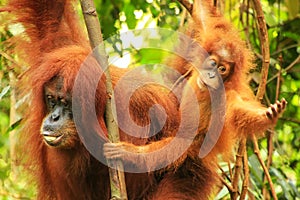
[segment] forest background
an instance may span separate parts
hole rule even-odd
[[[263,138],[259,140],[260,152],[266,162],[268,155],[268,142],[270,138],[274,147],[272,155],[272,163],[269,169],[271,177],[274,183],[278,199],[300,199],[300,93],[300,0],[261,0],[268,31],[271,60],[266,91],[263,102],[267,105],[283,97],[288,101],[287,109],[284,114],[279,120],[277,126]],[[18,78],[26,69],[26,64],[19,59],[14,50],[14,36],[23,31],[19,24],[8,23],[12,17],[7,13],[0,13],[0,149],[0,199],[34,199],[35,189],[28,181],[28,177],[22,173],[22,169],[17,164],[15,147],[17,143],[19,122],[23,115],[17,111],[21,110],[24,99],[18,99],[16,95],[16,85]],[[187,11],[175,1],[169,0],[95,0],[104,38],[106,39],[117,33],[132,29],[139,29],[160,27],[175,30],[182,29],[188,17]],[[242,36],[251,47],[257,58],[257,69],[252,71],[250,75],[252,88],[255,93],[258,86],[262,61],[259,36],[253,8],[250,0],[223,0],[222,8],[225,16],[240,30]],[[250,141],[247,148],[249,158],[250,178],[250,191],[255,199],[263,199],[262,188],[269,188],[264,178],[263,173]],[[136,65],[148,63],[152,60],[163,60],[163,54],[153,49],[143,49],[131,55],[130,62]],[[231,199],[225,186],[220,192],[217,199]],[[0,0],[0,6],[4,6],[7,0]],[[79,5],[77,11],[81,13]]]

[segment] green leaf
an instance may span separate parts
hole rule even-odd
[[[135,8],[132,4],[125,4],[124,10],[126,18],[126,22],[129,29],[134,29],[136,27],[137,21],[134,14]]]
[[[20,124],[22,120],[23,119],[20,119],[14,123],[10,126],[6,132],[6,134],[7,134],[12,131],[16,129]]]
[[[5,89],[4,87],[0,94],[0,100],[9,92],[10,86],[6,86]]]
[[[265,14],[265,18],[267,25],[272,26],[270,27],[275,26],[277,25],[276,17],[271,13],[267,13],[269,14]]]
[[[296,17],[299,13],[300,9],[300,0],[286,0],[286,2],[285,0],[286,4],[290,18],[292,19]]]

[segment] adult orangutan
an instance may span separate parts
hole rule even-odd
[[[86,149],[83,142],[92,141],[95,148],[99,150],[98,156],[102,156],[103,143],[108,141],[104,118],[105,104],[107,96],[104,83],[105,77],[101,76],[102,71],[95,59],[86,59],[91,50],[73,7],[73,0],[11,0],[5,9],[15,15],[15,21],[22,24],[25,30],[23,36],[16,45],[29,65],[29,68],[23,76],[21,82],[21,91],[29,95],[30,100],[24,117],[23,124],[20,134],[20,141],[21,157],[24,161],[25,166],[30,172],[37,187],[37,199],[59,199],[63,200],[72,199],[110,199],[110,192],[108,167],[93,157]],[[136,145],[144,145],[175,134],[179,122],[178,100],[165,88],[154,83],[140,88],[132,95],[130,106],[130,112],[135,122],[141,126],[148,125],[150,120],[152,120],[148,133],[145,133],[145,137],[138,138],[128,135],[121,131],[120,140]],[[150,199],[153,192],[162,198],[164,194],[160,195],[156,188],[159,182],[163,182],[168,175],[147,172],[145,173],[126,173],[126,184],[129,199]],[[153,110],[152,119],[148,115],[148,110],[155,104],[160,104],[166,113],[165,124],[157,134],[151,137],[146,137],[153,132],[157,133],[156,124],[160,124],[161,114],[159,110]],[[111,71],[114,86],[125,72],[114,67]],[[77,92],[77,96],[73,97],[73,86],[79,71],[83,72]],[[189,176],[184,176],[182,183],[187,184],[195,178],[191,172]],[[78,126],[74,121],[74,112],[79,113],[78,121],[82,126]],[[96,119],[91,118],[86,111],[95,110]],[[86,137],[79,138],[77,129],[84,132]],[[96,91],[92,89],[97,79],[101,79],[96,84]],[[201,188],[195,188],[191,189],[200,192]],[[184,190],[183,195],[190,195]],[[200,169],[197,173],[204,173]],[[89,68],[80,68],[87,65]]]
[[[173,155],[179,155],[179,151],[183,150],[187,142],[193,140],[190,146],[176,161],[169,165],[162,181],[158,185],[157,193],[153,194],[152,199],[209,199],[214,191],[214,187],[218,182],[216,174],[219,154],[226,160],[230,158],[237,142],[243,137],[247,137],[251,134],[258,134],[275,125],[279,116],[285,108],[287,102],[283,99],[266,108],[256,100],[247,81],[247,74],[254,66],[253,55],[247,48],[245,42],[241,40],[238,31],[214,8],[212,0],[196,0],[193,5],[184,5],[190,10],[193,21],[189,25],[187,34],[194,39],[194,43],[183,40],[179,46],[181,52],[186,52],[187,57],[191,57],[191,60],[201,60],[197,62],[191,62],[181,57],[170,59],[168,64],[176,69],[188,80],[186,84],[190,84],[193,89],[186,90],[182,96],[180,107],[190,108],[189,112],[185,112],[187,118],[194,119],[195,113],[189,99],[191,93],[196,93],[200,110],[199,127],[191,138],[190,133],[185,136],[168,137],[144,146],[136,146],[130,143],[123,142],[117,143],[108,143],[104,145],[104,153],[107,158],[114,159],[121,159],[126,163],[136,163],[142,168],[154,169],[159,165],[168,165],[168,158],[173,159]],[[203,54],[197,54],[197,47],[196,43],[208,52],[209,56],[203,60]],[[176,139],[175,144],[163,152],[155,153]],[[225,101],[222,96],[223,84],[225,90],[226,103],[222,111],[222,105]],[[219,131],[219,126],[221,126],[224,121],[224,125],[220,131],[220,135],[213,131]],[[196,175],[194,180],[188,178],[192,174]],[[211,109],[214,104],[220,105],[215,109]],[[220,117],[211,117],[216,113]],[[182,177],[187,177],[186,183]],[[194,189],[201,188],[201,190]]]

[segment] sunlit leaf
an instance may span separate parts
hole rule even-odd
[[[6,86],[5,89],[4,87],[0,94],[0,100],[9,92],[10,88],[10,86]]]
[[[7,133],[8,133],[14,130],[18,127],[19,127],[20,123],[21,123],[22,119],[20,119],[14,123],[8,128]]]
[[[135,28],[137,23],[137,19],[136,19],[134,14],[135,8],[132,4],[126,4],[124,8],[124,10],[126,17],[126,22],[128,26],[129,29],[133,29]]]

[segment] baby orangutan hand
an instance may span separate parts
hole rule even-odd
[[[110,143],[105,143],[103,148],[103,152],[104,156],[108,159],[120,159],[120,158],[124,160],[126,156],[129,152],[133,152],[133,153],[138,151],[138,146],[134,146],[133,144],[125,143],[124,142],[112,143],[108,142]]]
[[[271,120],[275,122],[277,121],[277,120],[281,113],[282,114],[286,107],[287,102],[284,98],[282,99],[280,100],[282,101],[277,101],[276,103],[272,104],[269,106],[267,111],[266,112],[266,116]]]

